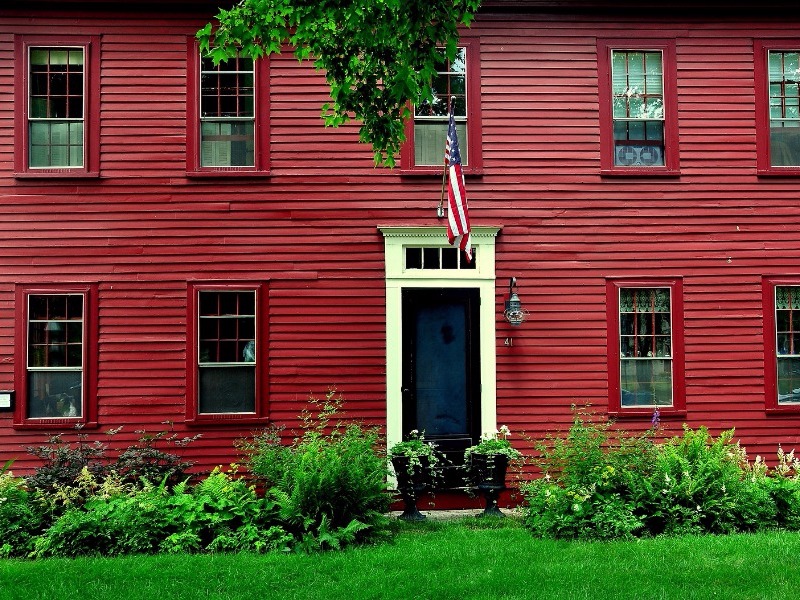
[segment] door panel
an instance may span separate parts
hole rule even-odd
[[[459,470],[463,463],[463,451],[479,437],[480,409],[479,294],[478,289],[421,289],[407,288],[402,291],[403,310],[403,435],[414,429],[425,432],[427,438],[436,441],[448,460],[443,487],[463,487],[463,473]]]

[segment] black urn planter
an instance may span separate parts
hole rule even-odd
[[[498,506],[498,499],[500,494],[505,488],[505,481],[509,460],[508,456],[501,454],[493,454],[489,455],[472,453],[470,460],[470,477],[473,485],[482,492],[486,501],[486,506],[483,512],[478,516],[505,516]]]
[[[397,489],[404,503],[404,511],[398,518],[410,521],[418,521],[426,519],[425,515],[420,512],[417,507],[417,501],[431,486],[431,469],[428,457],[420,457],[419,464],[411,464],[411,459],[406,456],[396,456],[391,458],[397,481]]]

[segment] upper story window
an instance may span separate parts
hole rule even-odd
[[[765,408],[771,411],[800,411],[800,278],[764,278],[764,309],[765,389]]]
[[[74,176],[97,175],[99,170],[99,130],[96,117],[96,102],[100,99],[96,73],[98,64],[99,44],[94,38],[48,38],[17,37],[18,86],[16,91],[17,109],[17,135],[18,145],[15,160],[16,176]]]
[[[18,386],[22,391],[23,402],[18,405],[14,425],[34,425],[50,426],[54,424],[91,423],[96,420],[96,409],[94,371],[96,328],[93,312],[95,288],[55,287],[51,289],[19,289],[17,298],[20,305],[21,313],[17,358],[23,359],[18,364]]]
[[[641,45],[627,41],[623,42],[606,41],[598,43],[599,84],[601,119],[601,170],[607,174],[672,174],[677,172],[677,117],[674,95],[674,42],[656,41]]]
[[[779,41],[757,42],[755,46],[756,63],[755,68],[756,83],[757,137],[758,150],[757,159],[759,174],[800,174],[800,40],[787,43]]]
[[[683,408],[682,332],[680,328],[681,311],[680,282],[668,281],[649,284],[618,282],[609,282],[609,411],[621,414],[648,414],[656,410],[676,411]]]
[[[29,61],[30,72],[29,105],[29,164],[30,168],[49,167],[84,167],[84,48],[56,47],[49,48],[31,47]]]
[[[454,98],[454,114],[460,145],[463,169],[467,173],[478,173],[482,167],[481,148],[479,46],[478,41],[462,39],[454,59],[448,62],[442,49],[438,70],[431,82],[433,98],[413,107],[413,117],[406,126],[406,141],[401,152],[401,168],[402,172],[441,173],[444,163],[444,151],[449,121],[449,103]]]
[[[190,79],[187,118],[187,162],[189,175],[266,174],[269,167],[269,139],[268,135],[269,93],[265,84],[268,80],[268,60],[237,56],[215,65],[212,59],[199,54],[196,44],[192,41],[189,48]]]
[[[264,341],[259,333],[261,322],[259,304],[263,301],[260,286],[241,286],[211,285],[207,286],[191,286],[193,316],[191,364],[189,371],[191,377],[189,414],[191,420],[206,420],[240,418],[257,418],[262,415],[261,347]]]
[[[200,167],[255,167],[255,76],[253,59],[244,57],[236,57],[214,66],[212,59],[203,57],[201,61],[200,124]]]

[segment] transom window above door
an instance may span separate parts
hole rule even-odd
[[[462,270],[475,269],[477,261],[477,251],[473,249],[473,257],[471,262],[466,260],[463,252],[458,247],[405,247],[405,269],[440,270],[438,269]]]

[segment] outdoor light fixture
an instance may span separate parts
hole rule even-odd
[[[522,308],[520,300],[516,290],[517,286],[517,281],[515,277],[511,277],[509,285],[509,296],[505,303],[504,319],[513,326],[519,326],[525,319],[528,313]]]

